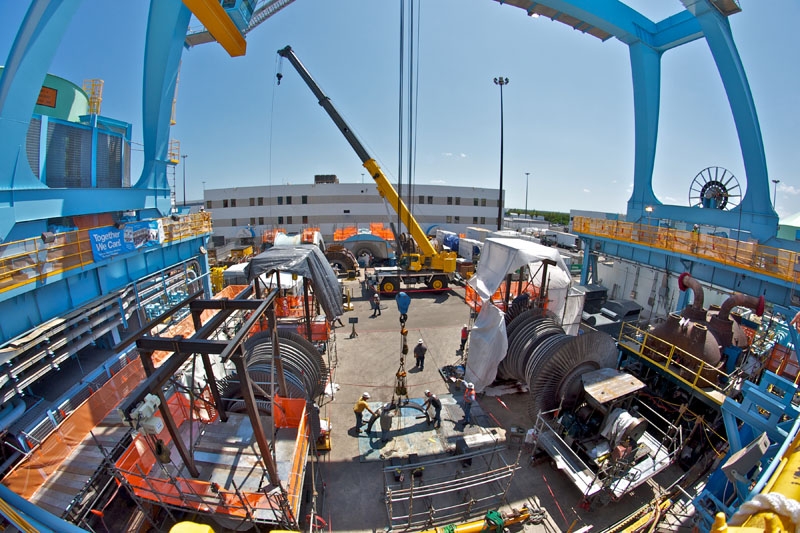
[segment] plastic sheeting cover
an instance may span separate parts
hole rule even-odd
[[[468,282],[478,293],[484,301],[489,301],[508,275],[525,265],[531,265],[535,285],[541,286],[541,271],[536,264],[546,259],[554,261],[557,267],[549,267],[547,272],[549,281],[548,290],[549,301],[548,309],[561,318],[564,326],[576,323],[575,305],[567,306],[567,297],[571,280],[570,272],[557,250],[528,241],[514,238],[493,237],[485,240],[476,274]],[[506,355],[508,344],[503,313],[492,305],[484,305],[475,324],[477,330],[473,329],[470,334],[470,357],[466,371],[466,378],[474,382],[476,391],[480,392],[495,379],[497,368]],[[580,309],[576,315],[580,317]]]
[[[252,280],[257,276],[275,270],[286,272],[310,279],[316,296],[326,315],[330,320],[343,315],[344,311],[342,303],[341,289],[336,275],[326,258],[317,246],[311,245],[300,245],[289,247],[274,247],[258,255],[252,259],[246,270],[248,280]]]
[[[505,326],[504,313],[493,305],[483,305],[470,333],[470,356],[467,361],[467,366],[465,370],[465,379],[474,383],[476,392],[481,392],[494,381],[499,364],[505,356],[508,348],[508,341]]]

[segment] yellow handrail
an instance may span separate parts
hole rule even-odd
[[[0,244],[0,294],[32,283],[45,282],[48,277],[92,264],[94,260],[88,235],[89,230],[95,228],[88,228],[79,230],[54,234],[51,242],[45,242],[40,238],[32,238]],[[180,217],[177,221],[169,217],[161,219],[165,237],[165,244],[208,233],[212,231],[211,215],[207,212],[200,212]]]
[[[591,235],[647,246],[684,255],[690,255],[730,266],[736,266],[790,282],[797,281],[796,268],[800,254],[793,251],[760,245],[754,242],[738,240],[690,231],[615,220],[575,217],[573,221],[573,229],[575,233]]]

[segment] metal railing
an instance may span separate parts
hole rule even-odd
[[[800,254],[793,251],[760,245],[754,242],[737,240],[713,235],[646,224],[604,219],[595,219],[584,217],[575,217],[573,221],[573,231],[580,234],[593,235],[650,247],[669,252],[696,257],[731,266],[742,268],[786,281],[793,282],[797,280],[796,268],[800,269]]]
[[[619,345],[634,353],[649,363],[663,370],[695,391],[717,404],[721,405],[727,395],[727,388],[733,384],[736,376],[727,374],[718,368],[680,348],[641,329],[629,323],[624,323],[619,338]]]
[[[92,228],[78,230],[52,234],[52,242],[46,242],[41,238],[32,238],[0,244],[0,294],[29,284],[46,282],[48,277],[93,264],[94,260],[88,231]],[[161,219],[165,237],[164,244],[170,243],[210,233],[212,229],[211,216],[207,211],[179,217],[176,221],[171,216]]]

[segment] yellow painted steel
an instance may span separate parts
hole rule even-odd
[[[170,528],[169,533],[214,533],[214,529],[210,526],[206,524],[201,524],[188,521],[183,521],[177,523]]]
[[[762,525],[740,526],[730,526],[726,524],[725,514],[720,512],[715,517],[715,521],[708,533],[788,533],[794,529],[787,530],[783,528],[773,513],[760,513],[765,515]]]
[[[772,493],[777,493],[796,501],[800,500],[800,485],[797,481],[800,476],[800,433],[798,433],[780,461],[779,465],[763,489],[761,494]],[[789,516],[785,516],[766,511],[754,514],[744,522],[743,526],[760,528],[764,531],[794,531],[799,524],[795,524]],[[767,527],[779,527],[779,529],[767,529]]]
[[[492,531],[495,529],[488,523],[484,517],[480,519],[460,524],[453,524],[422,531],[419,533],[477,533],[487,531]],[[519,523],[523,523],[530,519],[530,510],[526,507],[522,507],[519,511],[513,510],[509,515],[503,515],[503,527]]]
[[[679,254],[694,256],[718,263],[742,268],[772,277],[792,282],[796,281],[795,267],[800,257],[800,253],[794,251],[759,245],[755,243],[695,232],[646,224],[604,219],[593,219],[585,217],[575,217],[573,221],[573,232],[581,234],[592,235],[645,246]]]
[[[99,115],[101,111],[102,97],[103,94],[104,80],[100,79],[88,79],[83,81],[83,89],[89,97],[89,113],[95,115]]]
[[[37,533],[39,530],[35,528],[26,520],[20,515],[16,511],[12,506],[0,498],[0,512],[21,531],[25,533]]]
[[[246,42],[242,34],[222,7],[218,0],[183,0],[183,2],[204,26],[219,44],[233,57],[243,56],[246,52]]]
[[[646,513],[637,520],[627,527],[621,530],[621,533],[634,533],[641,530],[646,525],[655,517],[659,516],[671,506],[671,501],[668,498],[660,503],[657,507]]]
[[[664,340],[654,336],[649,332],[628,323],[623,323],[619,339],[621,345],[637,354],[637,356],[657,367],[688,386],[697,393],[720,405],[724,402],[726,395],[719,386],[718,382],[729,382],[730,376],[719,370],[706,365],[704,361],[674,345]],[[651,336],[659,341],[656,345],[662,344],[670,347],[666,353],[661,353],[655,348],[649,345],[648,340]],[[717,378],[711,380],[701,377],[704,371],[716,374]],[[684,362],[679,363],[678,359]]]
[[[94,263],[88,231],[92,227],[79,230],[54,234],[52,242],[45,243],[39,237],[4,243],[5,253],[0,259],[0,293],[38,282],[46,282],[49,277]],[[180,217],[176,222],[170,217],[160,218],[164,232],[164,244],[182,240],[211,232],[212,228],[211,213],[201,212]]]
[[[382,171],[378,163],[373,159],[369,159],[362,165],[367,169],[377,185],[379,193],[399,215],[401,221],[405,223],[411,235],[421,252],[423,257],[417,256],[407,268],[412,271],[418,271],[424,269],[429,269],[441,271],[445,273],[451,273],[455,271],[457,254],[453,252],[437,252],[416,220]],[[410,254],[412,258],[415,254]]]

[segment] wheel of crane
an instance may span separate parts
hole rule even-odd
[[[442,290],[448,288],[448,281],[446,277],[439,275],[435,275],[430,281],[428,285],[430,289],[437,290]]]
[[[396,292],[399,288],[399,278],[390,277],[392,278],[386,278],[381,282],[380,287],[380,291],[386,293],[391,293]]]

